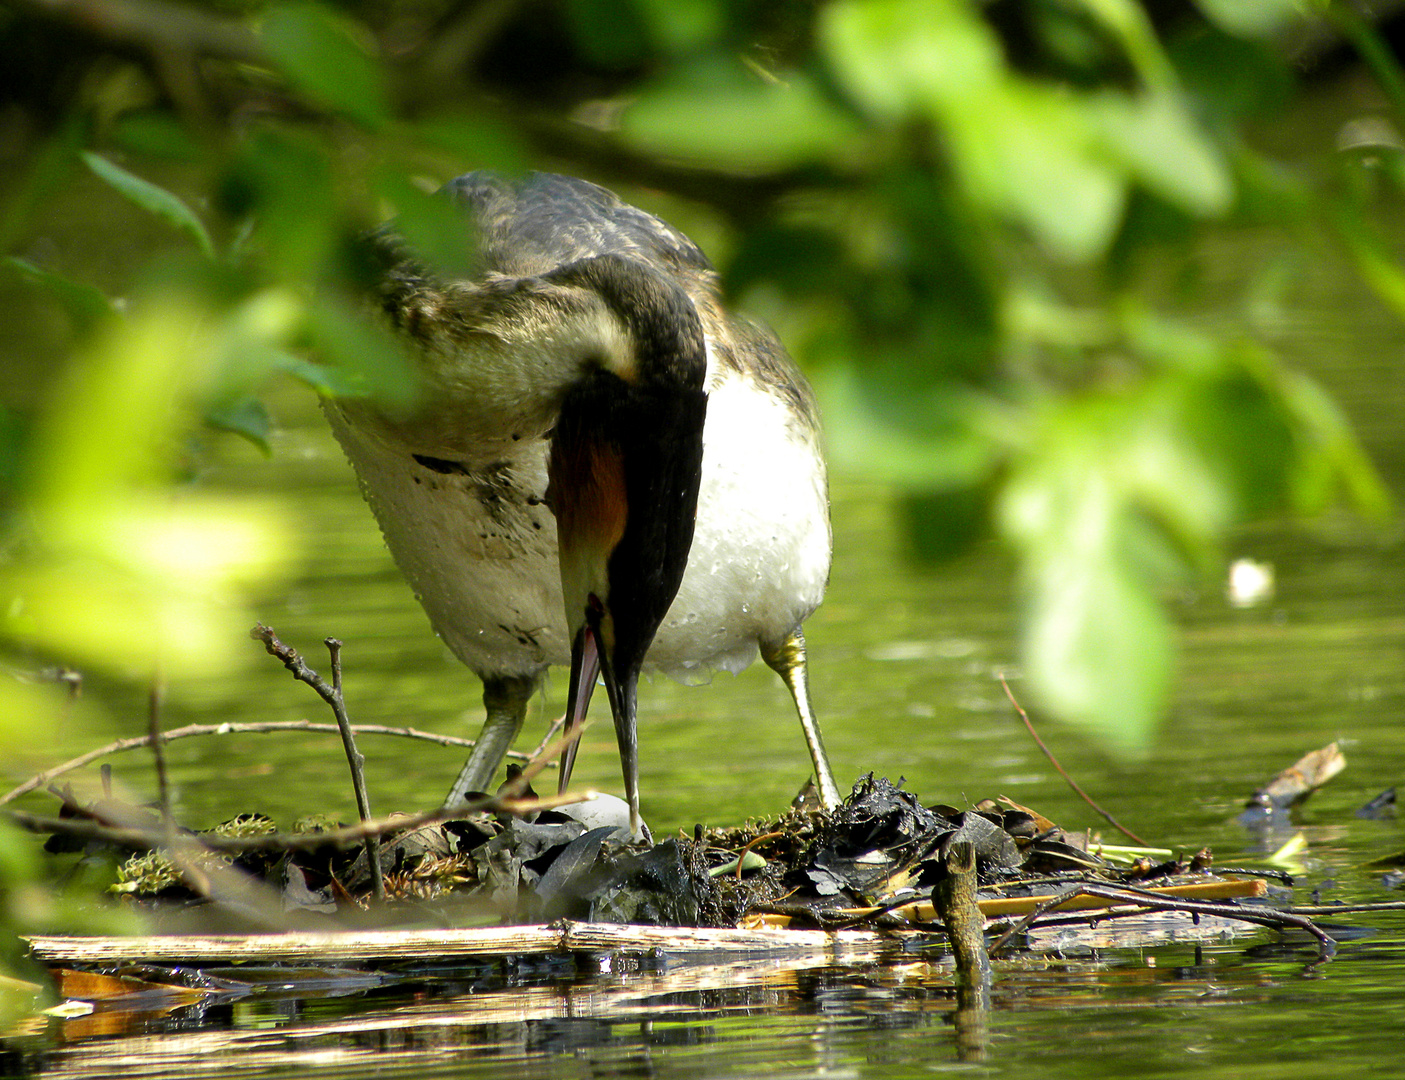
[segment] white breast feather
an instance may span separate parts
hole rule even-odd
[[[527,502],[545,493],[547,441],[539,437],[508,439],[513,422],[499,415],[494,439],[443,438],[443,445],[408,445],[401,431],[345,420],[335,403],[326,409],[335,433],[352,462],[391,551],[441,637],[465,664],[480,675],[531,675],[550,664],[569,664],[553,518],[544,505]],[[645,666],[691,682],[717,667],[736,672],[754,660],[759,641],[776,644],[819,605],[829,573],[830,541],[824,471],[812,433],[796,427],[786,405],[745,376],[730,371],[713,380],[705,425],[703,473],[694,540],[682,585],[648,655]],[[518,497],[487,508],[475,492],[475,477],[436,473],[414,462],[414,453],[446,457],[473,470],[493,466],[512,483]]]

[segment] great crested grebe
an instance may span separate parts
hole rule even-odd
[[[481,172],[460,177],[443,189],[470,217],[474,241],[472,277],[444,281],[423,266],[390,228],[374,235],[376,301],[408,341],[423,384],[419,404],[407,415],[393,415],[354,398],[331,401],[326,411],[395,558],[440,637],[484,683],[485,725],[445,804],[486,789],[522,725],[529,700],[550,664],[571,664],[567,716],[573,726],[583,721],[597,677],[603,677],[616,728],[633,831],[639,832],[635,690],[642,667],[680,676],[716,668],[739,671],[759,653],[787,684],[803,725],[822,805],[836,807],[840,798],[808,699],[803,622],[822,600],[832,556],[826,478],[813,393],[771,330],[723,310],[715,272],[702,252],[682,233],[593,183],[539,172],[515,180]],[[570,780],[574,748],[563,757],[559,786]]]

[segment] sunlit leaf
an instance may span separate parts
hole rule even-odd
[[[1206,133],[1196,127],[1180,101],[1171,93],[1130,97],[1123,94],[1103,94],[1088,104],[1088,114],[1096,129],[1101,144],[1112,157],[1153,192],[1193,214],[1209,215],[1224,213],[1235,194],[1228,170]]]
[[[33,497],[49,529],[64,535],[86,536],[92,527],[88,514],[118,493],[166,477],[165,452],[182,420],[184,391],[208,377],[210,366],[205,324],[200,310],[172,296],[163,303],[147,305],[123,322],[116,322],[73,363],[40,432]]]
[[[957,0],[841,0],[821,8],[819,27],[821,44],[843,85],[864,108],[893,120],[930,109],[934,102],[976,99],[1003,76],[1002,49],[988,26],[975,16],[968,5]]]
[[[1023,568],[1027,598],[1022,623],[1021,657],[1024,671],[1038,701],[1060,719],[1089,728],[1102,742],[1127,754],[1145,752],[1168,703],[1175,648],[1168,620],[1145,583],[1133,569],[1121,563],[1108,545],[1074,545]],[[1104,522],[1089,519],[1078,524],[1096,528]]]
[[[0,624],[0,634],[67,661],[121,677],[148,679],[160,668],[175,664],[186,674],[214,674],[239,659],[233,646],[238,639],[238,622],[247,622],[247,617],[210,597],[168,587],[153,575],[138,574],[91,559],[68,558],[43,566],[30,565],[5,574],[0,580],[8,607]]]
[[[277,5],[268,10],[261,33],[270,51],[292,83],[313,102],[373,127],[382,125],[391,114],[382,72],[354,25],[319,4],[297,2]]]
[[[1182,379],[1164,376],[1132,392],[1102,395],[1051,406],[1034,426],[999,497],[999,527],[1019,555],[1026,606],[1022,633],[1025,670],[1041,702],[1058,716],[1089,727],[1104,741],[1127,750],[1143,749],[1165,709],[1173,664],[1173,639],[1159,595],[1188,566],[1213,566],[1219,538],[1235,516],[1235,498],[1187,430],[1199,418]]]
[[[869,3],[832,3],[821,16],[821,37],[839,79],[860,104],[877,115],[893,119],[910,117],[934,124],[970,199],[1023,225],[1060,256],[1083,261],[1101,254],[1111,240],[1127,195],[1122,178],[1096,154],[1091,131],[1074,100],[1047,87],[1013,77],[1006,71],[1000,47],[989,27],[959,0],[879,0]]]
[[[1308,13],[1307,0],[1197,0],[1198,5],[1207,17],[1228,32],[1248,36],[1266,36],[1293,22],[1301,21]]]
[[[798,73],[788,74],[784,82],[766,82],[748,73],[726,72],[697,84],[691,80],[655,87],[640,98],[624,115],[621,132],[630,143],[648,152],[727,170],[745,172],[778,170],[810,161],[825,160],[840,152],[856,131],[850,121],[821,96],[807,77]]]
[[[191,209],[179,197],[163,188],[131,173],[107,159],[86,150],[80,156],[92,171],[130,201],[161,218],[193,239],[207,257],[214,257],[213,244],[203,224]]]
[[[984,98],[946,103],[942,114],[957,171],[972,198],[1026,226],[1057,255],[1081,261],[1100,256],[1109,245],[1120,220],[1127,193],[1123,178],[1096,155],[1087,122],[1070,99],[1034,86],[1011,83],[992,88]]]

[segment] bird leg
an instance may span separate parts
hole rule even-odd
[[[468,792],[487,792],[501,762],[523,726],[528,704],[540,681],[538,676],[483,678],[483,698],[486,714],[484,725],[469,757],[444,802],[444,806],[451,807],[465,801]]]
[[[780,676],[791,693],[803,730],[814,768],[821,804],[825,810],[832,811],[840,805],[841,799],[822,740],[818,724],[810,704],[806,660],[806,648],[802,631],[798,626],[776,648],[762,644],[761,653],[766,664]]]

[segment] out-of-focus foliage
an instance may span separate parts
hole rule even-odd
[[[794,0],[745,6],[716,0],[437,0],[365,4],[97,0],[84,6],[16,1],[0,13],[8,162],[0,221],[6,289],[26,289],[45,386],[0,403],[1,646],[13,668],[72,662],[148,681],[166,664],[193,670],[230,663],[241,596],[287,558],[278,507],[221,501],[185,481],[184,441],[200,420],[264,444],[270,423],[257,395],[269,376],[293,376],[323,394],[377,395],[392,408],[413,408],[414,387],[395,345],[359,316],[353,237],[392,214],[426,257],[450,272],[468,257],[460,224],[433,188],[466,169],[543,167],[590,176],[700,229],[722,261],[726,287],[776,322],[821,389],[835,466],[889,480],[910,495],[914,527],[972,535],[969,521],[930,521],[923,507],[983,508],[1016,557],[1024,591],[1023,659],[1036,702],[1126,748],[1144,747],[1172,686],[1175,635],[1162,596],[1188,575],[1215,567],[1226,531],[1261,515],[1317,512],[1340,500],[1372,515],[1388,512],[1386,493],[1332,402],[1247,331],[1212,329],[1179,313],[1146,281],[1145,263],[1189,258],[1204,229],[1249,221],[1300,237],[1336,237],[1377,292],[1405,315],[1405,272],[1379,221],[1400,206],[1405,173],[1396,127],[1405,119],[1405,80],[1379,30],[1332,0],[1200,0],[1198,6],[1135,0]],[[1349,42],[1382,87],[1378,133],[1347,150],[1312,146],[1287,163],[1254,148],[1253,123],[1291,108],[1303,41]],[[137,207],[151,225],[138,260],[111,234],[97,280],[72,271],[83,259],[51,237],[56,206]],[[14,746],[61,708],[59,690],[7,679],[0,686],[0,746]]]

